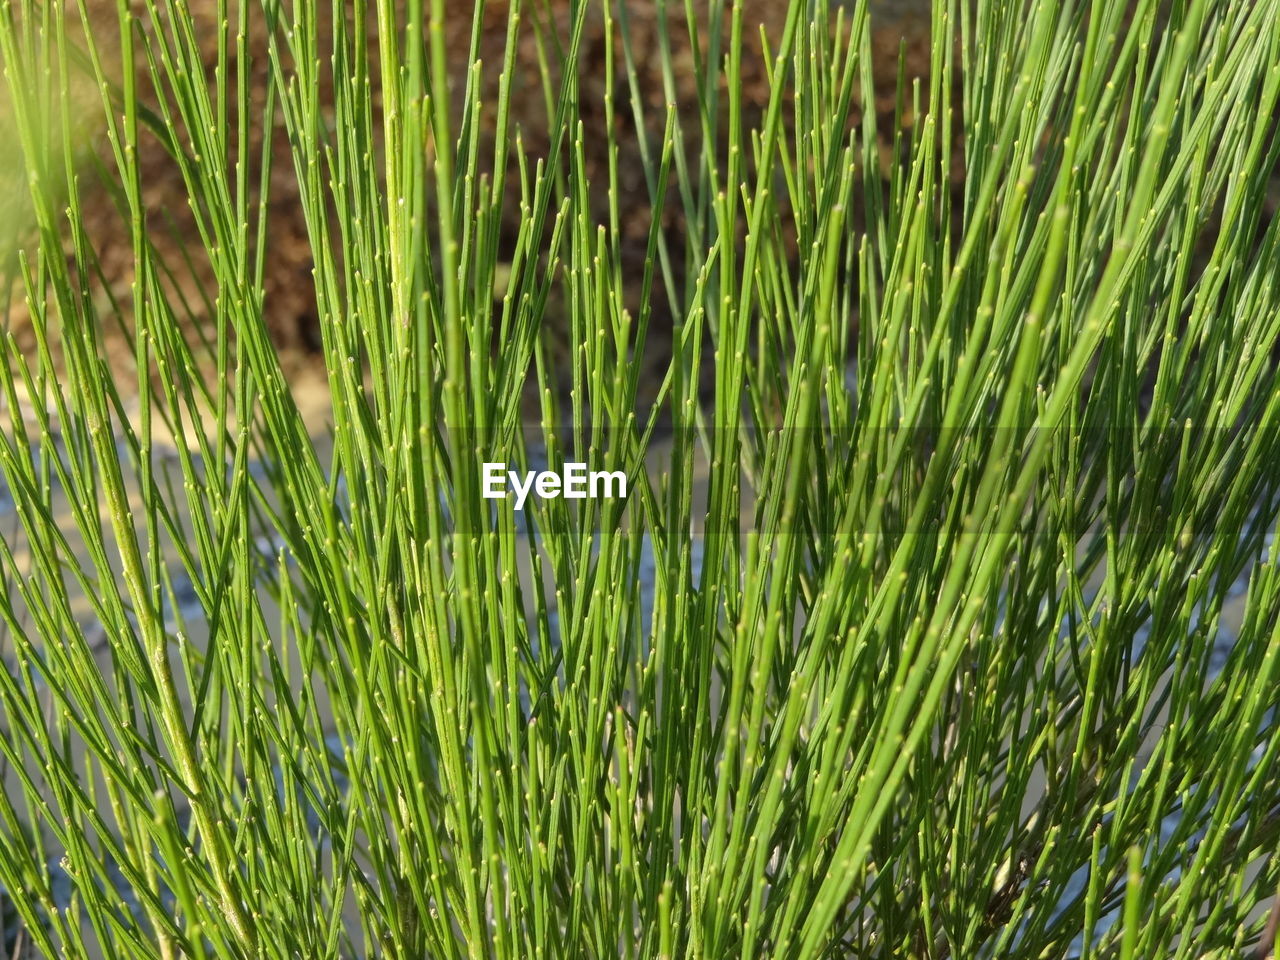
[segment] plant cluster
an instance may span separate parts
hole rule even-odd
[[[576,0],[563,33],[540,33],[541,77],[516,75],[514,50],[538,2],[352,1],[322,13],[313,0],[221,0],[214,35],[200,34],[187,0],[117,0],[118,41],[49,0],[2,0],[0,51],[39,239],[20,260],[34,352],[7,339],[0,465],[14,520],[0,536],[0,888],[8,949],[52,958],[621,957],[1203,958],[1261,953],[1280,840],[1280,577],[1273,543],[1280,458],[1280,221],[1271,215],[1280,138],[1280,3],[1275,0],[934,0],[928,78],[899,81],[896,129],[877,131],[867,1],[789,0],[783,30],[762,38],[770,87],[758,126],[744,123],[742,5],[687,3],[688,63],[660,30],[662,76],[694,71],[699,109],[653,122],[650,91],[639,89],[627,1]],[[320,437],[301,416],[264,320],[270,184],[293,176],[306,217],[333,425]],[[181,170],[216,288],[207,292],[216,329],[193,329],[175,264],[157,256],[138,156],[143,138],[159,138]],[[482,497],[483,463],[527,471],[569,459],[628,476],[626,500],[529,499],[522,511]],[[129,224],[135,277],[125,300],[94,285],[100,256],[80,203],[108,188]],[[616,157],[636,137],[653,209],[644,260],[624,257]],[[449,76],[443,22],[473,14],[473,53],[487,19],[506,13],[506,59]],[[542,84],[552,133],[546,155],[529,155],[510,105],[515,84]],[[110,143],[94,170],[81,158],[71,94],[91,77]],[[599,103],[584,100],[575,70],[588,17],[605,18],[606,87]],[[267,37],[271,79],[262,98],[250,93],[250,35]],[[124,374],[104,360],[103,328],[126,329],[134,362]],[[293,169],[272,170],[269,130],[282,115]],[[642,401],[640,357],[669,356],[651,401]],[[587,182],[586,139],[608,144],[608,176]]]

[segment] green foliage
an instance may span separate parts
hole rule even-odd
[[[745,121],[742,7],[690,4],[699,109],[652,118],[632,47],[634,5],[579,2],[553,31],[535,3],[511,3],[505,62],[448,77],[442,0],[340,4],[222,0],[213,37],[201,33],[186,0],[119,0],[119,41],[36,0],[3,0],[0,44],[40,242],[21,262],[34,352],[8,342],[0,465],[17,517],[0,542],[6,636],[0,673],[0,881],[29,944],[44,957],[860,957],[1228,957],[1253,949],[1278,880],[1280,577],[1271,543],[1280,447],[1279,221],[1269,215],[1280,137],[1280,3],[1274,0],[935,1],[929,79],[900,91],[896,149],[882,174],[867,3],[790,2],[783,31],[767,37],[769,98],[755,130]],[[275,176],[296,176],[307,215],[333,431],[313,438],[265,329],[266,195]],[[216,283],[216,328],[200,339],[152,242],[137,146],[160,136],[181,169]],[[94,295],[95,239],[85,222],[70,101],[88,73],[101,95],[109,180],[131,225],[135,279],[128,303]],[[571,453],[633,478],[628,502],[531,500],[523,512],[480,498],[481,462],[558,462]],[[623,256],[618,154],[636,136],[654,212],[644,261]],[[542,82],[553,134],[546,157],[525,153],[513,85]],[[589,17],[605,18],[606,90],[588,102],[575,70]],[[102,327],[121,321],[134,348],[132,384],[103,361]],[[641,402],[641,358],[661,350],[670,314],[670,362],[654,402]],[[521,17],[540,23],[541,78],[515,73]],[[261,98],[249,82],[252,32],[269,37],[270,83]],[[270,118],[282,115],[294,169],[271,171]],[[671,100],[678,66],[668,24],[659,50]],[[606,144],[605,171],[587,183],[586,141]]]

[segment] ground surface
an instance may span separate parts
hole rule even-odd
[[[311,251],[282,120],[277,111],[272,147],[264,314],[287,369],[315,368],[319,341],[311,273]],[[90,284],[103,316],[119,311],[127,327],[133,257],[127,218],[93,169],[97,160],[110,165],[110,150],[94,89],[87,78],[79,83],[74,127],[88,240],[100,263],[100,273]],[[151,237],[189,309],[192,326],[209,325],[216,288],[188,202],[188,192],[179,167],[159,138],[144,131],[142,142],[143,193]],[[874,0],[872,7],[879,130],[891,128],[899,48],[903,46],[908,76],[928,72],[928,0]],[[547,111],[538,79],[537,29],[564,32],[570,8],[569,0],[529,3],[522,26],[517,62],[522,82],[516,83],[512,117],[531,156],[546,154]],[[16,267],[15,250],[31,240],[32,221],[7,103],[0,106],[0,177],[5,197],[0,202],[0,254],[7,254],[10,275]],[[619,164],[624,256],[641,257],[649,226],[650,200],[641,169],[629,102],[617,103],[622,151]],[[655,0],[627,0],[625,9],[640,75],[640,89],[656,138],[660,135],[666,102],[657,47],[658,15]],[[584,123],[603,122],[606,73],[604,22],[597,5],[593,5],[579,61]],[[677,70],[678,101],[683,127],[692,137],[697,128],[694,86],[689,75],[690,47],[682,3],[667,3]],[[489,0],[479,43],[489,101],[493,101],[507,26],[506,0]],[[757,29],[744,29],[743,86],[748,127],[757,121],[769,92]],[[472,4],[451,2],[447,30],[453,76],[464,74],[471,37]],[[251,84],[260,103],[269,69],[266,27],[259,19],[250,21]],[[768,0],[744,0],[744,25],[762,25],[776,43],[786,5]],[[190,0],[205,43],[204,66],[212,81],[217,60],[214,24],[217,0]],[[109,52],[116,29],[114,0],[88,0],[95,37]],[[104,322],[104,340],[113,365],[124,372],[130,369],[128,342],[115,322]],[[604,137],[585,138],[588,174],[596,184],[605,181]],[[20,295],[11,297],[11,325],[24,347],[33,343]],[[625,91],[622,56],[617,55],[617,90]],[[253,150],[260,152],[263,130],[253,133]],[[513,208],[509,229],[514,233],[517,219]],[[69,33],[78,38],[79,23]]]

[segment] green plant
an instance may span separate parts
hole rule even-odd
[[[505,62],[447,76],[443,3],[218,2],[213,35],[202,35],[188,0],[118,0],[119,43],[53,4],[3,0],[0,45],[40,239],[20,264],[34,353],[9,340],[0,464],[20,526],[0,539],[0,608],[9,628],[0,675],[0,881],[31,944],[45,957],[1228,957],[1251,949],[1278,878],[1280,574],[1275,565],[1279,223],[1269,213],[1279,142],[1280,4],[1273,0],[935,1],[928,81],[898,84],[899,122],[882,165],[867,5],[791,1],[782,32],[766,37],[770,92],[758,130],[744,124],[742,6],[687,5],[699,102],[653,122],[630,42],[635,5],[577,2],[559,33],[535,3],[510,3]],[[303,423],[263,321],[272,242],[263,213],[273,175],[268,130],[282,113],[315,256],[315,297],[334,416],[328,441]],[[155,255],[137,149],[142,137],[159,137],[181,169],[216,282],[213,330],[193,329],[171,265]],[[131,227],[135,276],[128,303],[94,292],[95,242],[80,211],[92,178],[75,156],[68,98],[77,71],[94,76],[107,129],[106,179]],[[632,478],[627,501],[530,500],[521,512],[479,496],[482,462],[557,463],[572,455]],[[535,23],[552,138],[548,156],[526,155],[510,107],[521,18]],[[643,263],[622,257],[617,147],[637,135],[654,212]],[[588,18],[603,17],[607,83],[600,104],[581,99],[576,69]],[[670,362],[655,403],[638,402],[640,367],[671,314]],[[103,361],[102,327],[120,322],[135,349],[132,383]],[[674,11],[657,2],[662,69],[675,99]],[[252,36],[267,37],[271,80],[260,97],[250,83]],[[605,138],[606,182],[586,182],[584,138]],[[1231,645],[1217,642],[1224,609],[1245,585]],[[479,96],[492,70],[502,71],[494,103]],[[518,237],[501,230],[512,204],[520,209]]]

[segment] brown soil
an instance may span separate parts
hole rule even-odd
[[[277,110],[268,219],[269,246],[265,284],[265,319],[287,366],[311,365],[319,344],[311,270],[311,250],[282,119]],[[158,137],[148,134],[140,145],[144,200],[152,237],[162,260],[181,278],[176,287],[190,307],[191,323],[207,325],[216,286],[188,205],[188,194],[178,167]],[[925,74],[929,58],[927,4],[921,0],[878,0],[873,6],[873,33],[879,129],[891,129],[899,46],[904,43],[908,76]],[[82,211],[87,234],[101,264],[101,280],[93,282],[100,306],[107,307],[109,294],[127,312],[134,264],[127,221],[116,197],[103,188],[82,187]],[[649,227],[650,202],[639,159],[621,52],[616,55],[615,133],[622,146],[619,167],[625,259],[641,256]],[[600,184],[607,178],[606,136],[590,136],[592,128],[603,132],[606,73],[604,24],[597,5],[590,16],[578,62],[588,177]],[[659,25],[653,0],[628,0],[627,14],[652,141],[659,139],[666,108],[657,46]],[[533,14],[523,21],[517,60],[520,77],[511,114],[532,157],[547,153],[547,115],[540,84]],[[679,72],[677,98],[683,128],[689,136],[698,128],[687,25],[674,11],[684,5],[671,3],[669,24]],[[743,84],[748,128],[759,122],[769,92],[757,30],[744,28]],[[506,33],[507,9],[502,0],[488,2],[480,44],[488,103],[493,101]],[[465,72],[471,31],[470,5],[458,4],[448,22],[448,44],[454,77]],[[774,0],[745,0],[745,25],[763,24],[773,43],[781,33],[782,5]],[[257,22],[250,27],[253,83],[260,103],[269,67],[264,24]],[[542,27],[563,36],[567,30],[568,0],[527,3],[525,9],[543,10]],[[114,2],[90,0],[97,38],[115,36]],[[213,38],[213,0],[191,0],[200,24],[196,36]],[[103,333],[110,356],[124,362],[125,339],[113,326]],[[14,303],[14,328],[21,342],[31,340],[18,303]],[[211,41],[203,52],[206,75],[213,79],[217,53]],[[101,129],[91,141],[110,170],[110,153]],[[255,130],[252,151],[260,150],[262,130]],[[604,217],[604,190],[598,190],[600,219]],[[510,231],[514,236],[517,218],[513,203]]]

